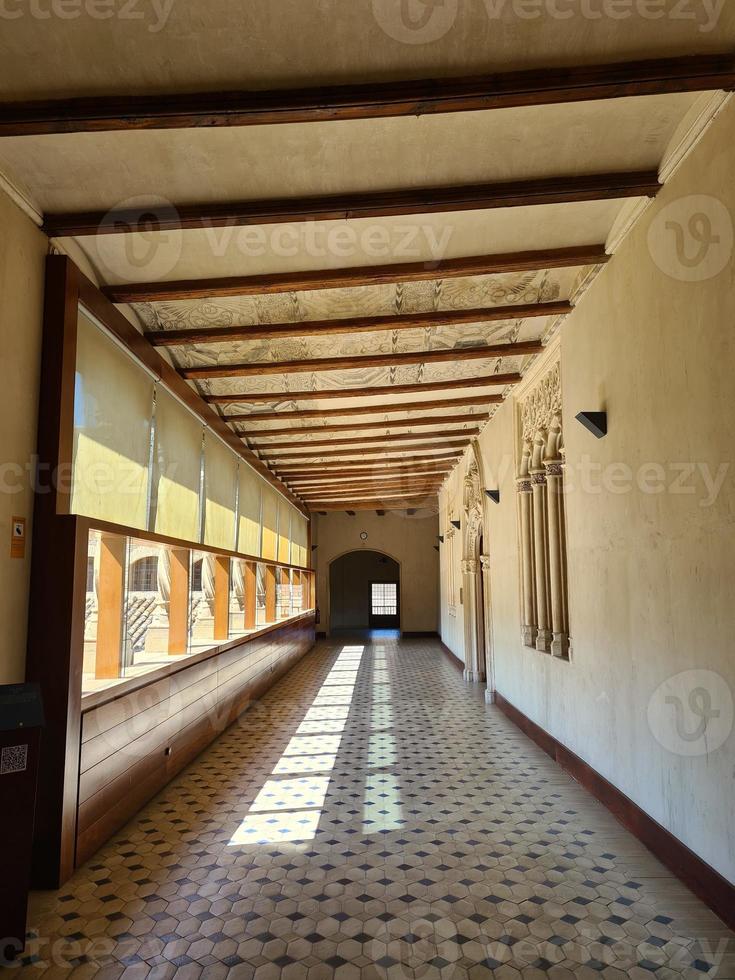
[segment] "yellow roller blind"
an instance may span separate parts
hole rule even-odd
[[[278,548],[278,561],[285,563],[290,563],[291,541],[291,516],[292,506],[283,498],[279,496],[279,525]]]
[[[263,481],[244,461],[239,468],[239,526],[238,551],[244,554],[260,557],[261,553],[261,497]]]
[[[263,517],[262,558],[277,560],[278,544],[278,516],[280,495],[268,484],[263,482],[263,506],[262,511]]]
[[[206,430],[204,443],[205,473],[205,514],[204,543],[212,547],[230,550],[235,550],[236,493],[237,479],[237,457],[221,440],[210,432]]]
[[[148,485],[154,381],[99,329],[80,313],[78,336],[75,387],[71,509],[73,513],[145,530],[147,523]]]
[[[157,393],[156,418],[156,440],[153,475],[156,506],[154,528],[156,533],[195,542],[199,541],[200,489],[200,478],[203,425],[172,396],[160,387]]]
[[[308,519],[293,507],[292,516],[292,527],[291,536],[292,540],[291,561],[292,564],[304,567],[308,566],[308,556],[307,552],[308,538]]]

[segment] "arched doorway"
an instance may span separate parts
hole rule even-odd
[[[349,552],[333,560],[329,568],[329,632],[344,629],[400,629],[400,564],[391,557],[380,552],[361,549]]]

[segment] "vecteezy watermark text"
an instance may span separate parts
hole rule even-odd
[[[577,19],[595,22],[605,20],[621,22],[635,18],[646,21],[681,21],[691,23],[699,33],[710,33],[716,28],[725,5],[725,0],[482,0],[489,21],[509,20],[534,21],[542,18],[566,22]],[[415,45],[435,43],[450,31],[460,15],[460,0],[373,0],[373,11],[377,23],[388,36],[402,43]],[[467,7],[471,9],[481,0],[464,0]]]
[[[144,22],[149,33],[158,33],[165,28],[174,6],[176,0],[0,0],[0,20],[16,21],[25,18],[42,21],[55,20],[72,21],[84,18],[101,21],[110,20]]]

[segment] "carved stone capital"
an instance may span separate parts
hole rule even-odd
[[[463,574],[476,574],[478,569],[478,564],[476,560],[472,559],[468,560],[462,560],[462,570]]]
[[[547,477],[563,477],[563,461],[547,461],[545,465]]]
[[[519,493],[532,493],[532,480],[524,478],[517,481],[517,489]]]
[[[548,431],[561,416],[562,405],[561,396],[561,379],[560,364],[556,363],[538,383],[524,401],[521,408],[521,416],[523,440],[531,444],[539,432]]]
[[[481,556],[480,560],[482,569],[484,571],[489,571],[491,567],[491,560],[489,556]]]
[[[532,482],[533,486],[545,486],[547,481],[546,474],[540,472],[536,472],[532,474]]]

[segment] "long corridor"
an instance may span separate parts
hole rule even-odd
[[[321,644],[201,756],[58,893],[33,896],[30,921],[36,936],[17,976],[269,978],[470,978],[735,976],[735,946],[727,929],[599,805],[464,679],[434,640],[400,640],[378,634]]]

